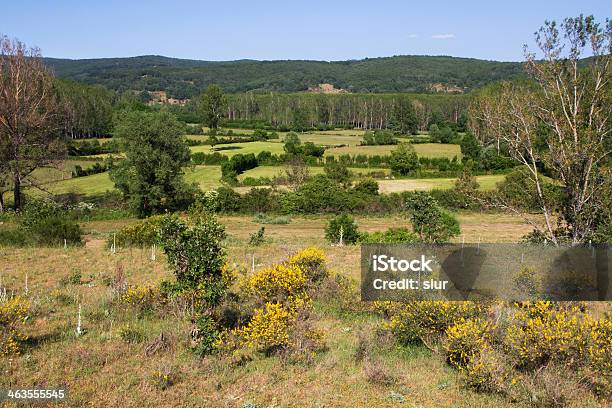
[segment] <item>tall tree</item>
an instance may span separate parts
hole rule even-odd
[[[406,97],[399,97],[395,102],[393,106],[393,110],[390,127],[395,131],[404,134],[416,134],[418,129],[418,120],[414,106],[411,100]]]
[[[110,175],[116,186],[128,200],[139,217],[144,217],[154,213],[183,208],[189,203],[193,196],[194,188],[183,181],[183,167],[190,163],[190,151],[182,137],[184,128],[173,115],[165,111],[159,112],[127,111],[118,115],[114,136],[120,139],[126,157],[111,169]]]
[[[217,129],[223,114],[225,108],[227,104],[226,98],[222,90],[219,86],[213,84],[209,86],[205,92],[200,96],[200,114],[203,118],[205,123],[212,129]]]
[[[33,181],[31,175],[38,168],[56,163],[63,158],[66,150],[65,144],[60,135],[62,112],[56,93],[52,76],[42,62],[40,51],[36,48],[29,48],[23,43],[17,40],[12,40],[4,36],[0,38],[0,161],[4,162],[5,173],[11,180],[14,198],[14,209],[19,210],[22,204],[22,186],[29,181]]]
[[[557,245],[562,237],[575,244],[582,242],[593,233],[596,221],[604,206],[603,189],[612,182],[610,175],[610,124],[612,89],[610,78],[610,54],[612,50],[612,22],[606,21],[605,26],[600,26],[592,16],[581,16],[574,18],[566,18],[560,26],[554,22],[546,22],[536,34],[536,41],[542,55],[538,56],[526,50],[526,68],[536,85],[529,86],[519,83],[502,83],[498,92],[488,96],[489,116],[482,118],[486,127],[493,130],[496,137],[508,146],[510,154],[525,166],[534,185],[545,221],[544,228],[535,226]],[[563,187],[564,197],[561,207],[556,209],[547,198],[541,175],[542,164]]]

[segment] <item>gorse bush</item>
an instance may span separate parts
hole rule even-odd
[[[453,324],[446,329],[446,337],[443,343],[443,348],[446,354],[447,361],[453,366],[460,368],[465,367],[471,360],[488,346],[491,340],[492,325],[488,321],[480,319],[467,319]]]
[[[463,319],[467,319],[479,316],[483,311],[482,305],[472,302],[428,301],[413,301],[399,306],[395,311],[389,323],[389,327],[399,341],[407,344],[421,341],[424,336],[438,336],[443,334],[449,326]]]
[[[318,248],[308,248],[295,254],[286,262],[269,266],[246,277],[239,283],[240,291],[238,295],[248,302],[243,306],[253,305],[252,312],[242,318],[232,319],[237,323],[233,328],[223,331],[215,345],[216,350],[231,352],[233,356],[239,358],[252,351],[263,352],[267,354],[281,352],[289,358],[310,359],[317,350],[321,350],[324,344],[322,334],[312,326],[313,317],[311,296],[329,274],[325,265],[325,255]]]
[[[309,247],[297,253],[289,258],[289,264],[296,266],[304,273],[307,279],[313,282],[317,282],[329,276],[329,273],[326,266],[326,257],[322,250],[315,247]]]
[[[31,305],[29,301],[19,296],[12,297],[0,297],[0,355],[9,355],[19,353],[20,347],[20,342],[27,339],[27,337],[24,332],[24,324],[30,310]]]
[[[303,271],[297,265],[287,264],[278,264],[263,269],[250,276],[246,283],[246,290],[264,302],[272,302],[286,304],[292,304],[309,300],[306,290],[307,286],[307,278]]]
[[[270,352],[280,347],[287,346],[289,343],[290,333],[296,322],[298,312],[279,303],[266,303],[264,307],[255,311],[254,316],[246,327],[237,330],[236,333],[243,341],[245,346],[259,351]]]

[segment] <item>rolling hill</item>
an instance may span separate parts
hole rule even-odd
[[[229,93],[251,91],[300,92],[323,83],[352,92],[364,93],[401,92],[466,92],[488,83],[521,75],[523,64],[515,62],[502,62],[444,56],[398,56],[358,60],[336,61],[285,60],[269,61],[242,60],[218,62],[170,58],[161,56],[140,56],[125,58],[84,59],[80,60],[45,58],[45,62],[58,77],[93,84],[98,84],[117,91],[133,90],[166,91],[168,95],[177,98],[188,98],[199,93],[211,83],[218,84]]]

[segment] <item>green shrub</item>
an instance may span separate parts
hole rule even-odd
[[[213,283],[222,279],[223,269],[226,257],[223,242],[225,235],[224,227],[220,224],[212,214],[204,214],[196,219],[194,225],[190,226],[176,216],[163,216],[160,228],[160,240],[169,263],[173,267],[178,282],[186,287],[196,287],[201,283]]]
[[[25,233],[22,229],[0,229],[0,246],[14,246],[19,247],[26,246],[32,243],[30,238],[30,234]]]
[[[158,216],[152,216],[132,225],[123,228],[116,233],[115,237],[115,244],[120,247],[139,246],[149,246],[157,242],[162,216],[156,215]],[[113,243],[113,237],[111,236],[106,244],[110,247]]]
[[[375,180],[370,178],[366,178],[357,182],[353,189],[354,191],[369,195],[379,195],[379,185]]]
[[[265,241],[265,235],[264,237],[265,231],[265,227],[261,226],[259,230],[249,235],[249,245],[253,246],[257,246],[261,245],[266,242]]]
[[[354,218],[347,214],[341,214],[331,219],[328,224],[325,230],[325,238],[332,243],[340,243],[341,239],[343,243],[354,244],[359,240],[359,234],[357,225],[354,220]]]
[[[365,233],[361,234],[360,239],[360,243],[413,243],[418,242],[419,238],[415,233],[411,231],[406,228],[391,228],[383,232]]]
[[[429,243],[442,243],[447,241],[452,237],[458,235],[460,231],[459,223],[455,217],[440,208],[436,200],[430,195],[426,193],[417,193],[409,197],[407,204],[411,211],[411,219],[414,232],[418,234],[421,241]]]
[[[214,352],[216,344],[219,339],[220,333],[217,328],[217,325],[212,317],[204,315],[198,317],[195,322],[195,327],[192,333],[192,351],[200,356],[208,355]]]
[[[62,245],[65,243],[69,245],[82,245],[82,241],[81,238],[82,232],[78,224],[60,216],[53,216],[49,218],[46,218],[31,226],[29,230],[35,238],[37,244],[45,246],[51,246]]]

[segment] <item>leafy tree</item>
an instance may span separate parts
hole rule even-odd
[[[442,209],[437,202],[431,195],[424,193],[417,193],[408,200],[407,204],[411,212],[411,221],[413,230],[419,237],[422,242],[431,243],[442,243],[459,234],[460,232],[459,222],[453,216]]]
[[[294,109],[293,113],[292,130],[299,132],[303,132],[311,128],[308,123],[308,117],[306,111],[300,107]]]
[[[325,229],[325,236],[328,241],[335,244],[339,243],[354,244],[358,241],[360,236],[358,231],[358,227],[353,217],[347,214],[341,214],[331,219]]]
[[[467,132],[463,137],[460,143],[461,152],[464,158],[474,160],[472,161],[477,161],[480,155],[481,147],[478,141],[471,132]]]
[[[296,155],[300,153],[301,142],[299,136],[294,132],[290,132],[285,136],[284,143],[284,150],[287,154]]]
[[[114,136],[120,139],[126,158],[119,162],[110,172],[111,179],[127,199],[138,216],[143,217],[168,210],[175,210],[186,206],[191,201],[195,188],[184,183],[182,167],[190,164],[190,152],[182,137],[183,127],[172,114],[163,111],[159,113],[132,111],[118,115]]]
[[[204,120],[204,122],[212,129],[217,129],[227,104],[227,100],[221,88],[216,85],[210,85],[200,97],[200,115]]]
[[[317,145],[312,142],[306,142],[301,148],[301,152],[304,156],[319,157],[323,157],[324,151],[325,153],[325,149],[323,146]]]
[[[402,175],[406,175],[415,170],[418,169],[419,165],[418,157],[413,146],[407,143],[401,143],[398,148],[392,151],[389,160],[390,168],[396,173]]]
[[[390,127],[395,131],[402,134],[417,134],[418,126],[418,121],[414,106],[411,100],[405,97],[400,97],[394,102],[392,117]]]
[[[382,130],[377,130],[375,131],[366,131],[362,143],[364,145],[390,145],[397,144],[397,140],[391,132]]]

